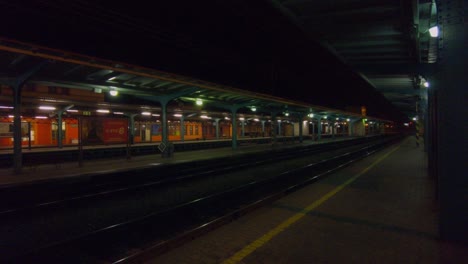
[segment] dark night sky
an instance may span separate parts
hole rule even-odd
[[[237,88],[255,91],[310,103],[342,109],[367,105],[369,115],[398,120],[394,107],[360,77],[323,48],[312,40],[270,5],[268,1],[241,0],[235,1],[156,1],[151,4],[135,1],[123,3],[116,1],[100,0],[89,2],[78,0],[23,1],[0,2],[0,7],[5,10],[0,18],[0,36],[51,47],[176,73],[233,86]]]

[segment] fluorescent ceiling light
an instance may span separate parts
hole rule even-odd
[[[39,106],[39,109],[44,110],[55,110],[56,108],[52,106]]]
[[[15,107],[9,106],[0,106],[0,109],[12,109]]]
[[[45,116],[35,116],[36,119],[47,119],[47,117]]]
[[[65,111],[69,112],[78,112],[78,110],[74,109],[69,109]]]
[[[113,114],[118,115],[124,115],[124,113],[122,112],[113,112]]]
[[[201,115],[200,117],[204,119],[209,119],[211,118],[205,115]]]
[[[182,117],[182,114],[175,114],[172,116],[177,117]]]
[[[152,114],[152,116],[159,117],[161,115],[159,114]]]
[[[96,111],[96,112],[101,113],[109,113],[110,111],[106,109],[99,109],[97,110]]]
[[[203,105],[203,101],[200,99],[196,99],[196,105],[200,105],[199,106]]]
[[[141,112],[141,115],[149,116],[152,114],[149,112],[144,111],[146,112]]]
[[[118,91],[116,90],[112,90],[108,93],[112,96],[117,96],[118,95]]]

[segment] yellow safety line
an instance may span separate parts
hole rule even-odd
[[[326,194],[308,206],[301,212],[296,214],[280,224],[274,228],[239,251],[229,258],[223,261],[222,264],[233,264],[238,263],[257,249],[261,247],[270,240],[277,235],[296,222],[329,199],[348,185],[367,172],[394,152],[401,146],[401,144],[375,161],[370,165],[359,173],[346,181],[342,184]]]

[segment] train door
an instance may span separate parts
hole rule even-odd
[[[52,122],[51,126],[52,132],[52,143],[54,144],[58,144],[58,123],[56,122]],[[63,121],[62,124],[62,137],[61,139],[62,143],[66,142],[66,122]]]

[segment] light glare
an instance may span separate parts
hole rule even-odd
[[[429,29],[430,36],[436,38],[434,37],[438,37],[439,33],[439,31],[438,26],[434,26]]]

